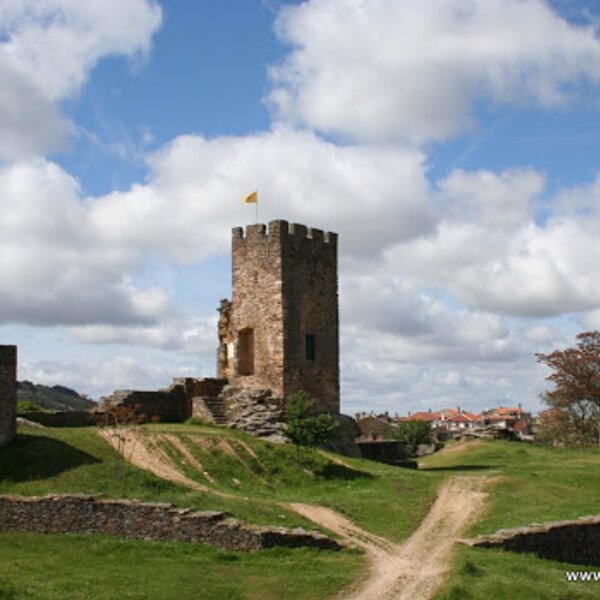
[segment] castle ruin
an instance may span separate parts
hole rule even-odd
[[[13,345],[0,345],[0,446],[9,442],[14,438],[16,430],[16,391],[17,347]]]
[[[337,234],[277,219],[267,225],[257,224],[232,229],[232,300],[220,300],[218,336],[217,378],[193,378],[175,379],[170,387],[156,391],[119,390],[104,400],[103,407],[130,406],[146,419],[157,418],[163,421],[182,421],[191,416],[199,420],[241,429],[253,435],[283,442],[285,400],[301,389],[315,400],[315,412],[340,415],[337,253]]]
[[[267,225],[258,224],[234,228],[232,232],[232,301],[221,300],[219,327],[218,376],[241,388],[269,388],[275,397],[286,398],[300,390],[306,391],[316,402],[316,411],[338,414],[340,405],[339,386],[338,282],[337,277],[337,234],[277,219]]]

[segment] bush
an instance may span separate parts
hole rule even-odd
[[[315,448],[324,445],[331,440],[339,425],[328,413],[314,414],[315,401],[304,391],[299,391],[287,399],[285,414],[286,424],[284,433],[289,440],[296,445],[297,459],[300,463],[301,447]]]

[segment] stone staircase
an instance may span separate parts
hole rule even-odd
[[[220,425],[227,425],[228,421],[226,415],[225,406],[224,402],[221,398],[217,397],[204,397],[203,400],[206,407],[208,409],[212,416],[215,424]]]

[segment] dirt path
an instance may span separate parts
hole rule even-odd
[[[347,590],[339,596],[340,600],[429,600],[441,586],[451,565],[454,543],[463,536],[467,528],[482,515],[487,495],[483,490],[489,478],[476,476],[458,476],[451,478],[442,486],[430,511],[414,534],[402,544],[394,544],[383,538],[367,532],[336,511],[322,506],[298,503],[280,503],[302,516],[335,533],[347,542],[363,549],[369,562],[369,575],[354,590]],[[120,440],[113,430],[104,430],[100,434],[128,460],[138,467],[149,470],[159,477],[196,490],[222,496],[230,496],[200,484],[186,477],[171,458],[152,439],[133,432],[127,432]],[[169,436],[159,434],[154,439],[172,442]]]
[[[100,429],[99,434],[129,462],[138,467],[149,471],[161,478],[177,484],[191,488],[201,492],[212,492],[210,488],[198,483],[182,474],[173,461],[156,443],[161,438],[160,434],[152,441],[132,431],[119,431],[112,429]]]

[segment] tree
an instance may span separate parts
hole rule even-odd
[[[554,413],[552,425],[557,432],[556,439],[561,438],[563,442],[575,445],[588,445],[596,442],[600,448],[600,331],[583,332],[576,336],[577,342],[575,347],[555,351],[549,354],[536,354],[537,360],[549,366],[554,371],[546,378],[554,383],[554,389],[545,393],[542,398],[550,407],[557,409],[560,413]]]
[[[408,455],[413,456],[415,455],[420,444],[427,444],[431,443],[432,439],[431,423],[427,421],[422,421],[415,420],[411,421],[399,421],[389,429],[388,436],[392,439],[402,442]]]
[[[115,464],[115,479],[119,480],[123,477],[124,469],[124,461],[129,462],[133,454],[136,442],[135,438],[132,433],[136,426],[146,421],[147,417],[138,411],[142,408],[140,405],[132,406],[107,404],[99,415],[97,425],[104,428],[106,432],[107,438],[116,451]],[[126,451],[129,442],[130,447],[128,454]]]
[[[286,422],[284,433],[289,440],[296,445],[296,459],[300,462],[300,452],[302,447],[316,448],[325,444],[332,438],[338,427],[338,423],[328,413],[314,414],[315,401],[304,391],[299,391],[288,398],[286,402],[285,418]]]

